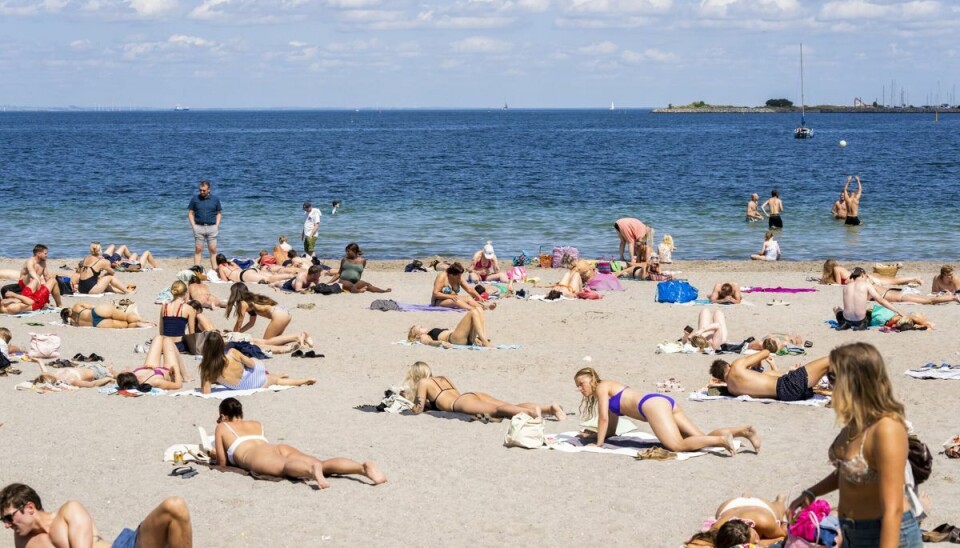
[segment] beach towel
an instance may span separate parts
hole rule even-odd
[[[293,388],[293,386],[286,386],[274,385],[267,387],[255,389],[239,390],[232,390],[218,384],[212,385],[212,390],[210,394],[203,394],[199,388],[169,394],[173,397],[188,396],[194,396],[206,399],[217,399],[222,400],[231,397],[240,397],[249,395],[260,392],[276,392]]]
[[[741,293],[757,293],[761,292],[768,293],[785,293],[789,294],[817,292],[817,289],[813,288],[786,288],[777,286],[779,287],[747,287],[741,289]]]
[[[31,380],[15,384],[14,389],[20,391],[33,391],[39,394],[43,394],[51,392],[74,392],[80,389],[79,388],[60,381],[53,383],[46,383],[34,384]]]
[[[62,297],[81,299],[100,298],[104,297],[107,293],[95,294],[71,293],[73,294],[63,294]]]
[[[65,327],[85,329],[99,329],[92,326],[77,326],[64,324],[61,320],[55,320],[53,321],[47,322],[48,325],[61,327]],[[157,325],[149,325],[133,328],[124,328],[122,329],[129,330],[156,329]]]
[[[427,305],[400,303],[396,301],[388,299],[377,299],[369,305],[369,310],[390,311],[417,312],[465,312],[465,309],[459,309]]]
[[[128,390],[120,391],[117,384],[102,387],[97,390],[100,394],[113,395],[119,393],[124,396],[131,397],[136,397],[145,395],[156,396],[167,394],[167,390],[152,387],[151,391],[146,393],[140,392],[136,390]]]
[[[813,398],[799,401],[785,402],[770,398],[756,398],[749,396],[721,396],[723,395],[712,396],[707,394],[707,389],[705,388],[695,392],[691,392],[688,399],[692,401],[705,402],[703,401],[723,400],[766,403],[775,403],[791,405],[797,405],[819,407],[825,406],[832,399],[828,396],[815,394]]]
[[[224,281],[220,280],[219,276],[215,270],[209,269],[206,273],[207,281],[211,283],[222,284],[228,284],[233,283],[228,280]]]
[[[952,365],[945,363],[938,365],[933,363],[929,363],[921,368],[905,371],[904,375],[919,379],[931,379],[954,380],[960,380],[960,365]]]
[[[472,345],[465,345],[451,344],[450,349],[482,350],[491,350],[495,349],[504,350],[516,350],[520,349],[520,344],[499,344],[494,347],[488,347]],[[403,340],[393,344],[399,344],[409,346],[419,345],[421,343]],[[435,347],[428,345],[422,345],[427,347],[444,349],[444,347],[440,346]]]
[[[622,434],[606,439],[602,447],[591,446],[586,447],[583,439],[578,437],[579,432],[571,431],[546,436],[546,448],[567,453],[574,453],[583,452],[622,455],[636,458],[638,452],[653,447],[660,446],[659,440],[652,434],[640,431],[634,431]],[[681,461],[711,453],[724,456],[728,455],[726,449],[719,447],[711,447],[695,452],[677,452],[675,460]],[[739,440],[734,440],[735,449],[739,450],[741,445]]]
[[[705,305],[709,305],[714,304],[708,299],[695,299],[690,301],[682,303],[670,303],[672,304],[682,306]]]
[[[0,317],[11,318],[26,318],[38,315],[56,312],[59,310],[55,308],[45,308],[39,310],[24,312],[17,314],[0,314]]]
[[[208,435],[206,431],[203,427],[198,427],[200,439],[200,443],[196,444],[176,444],[169,447],[164,451],[163,458],[163,462],[174,462],[174,452],[182,452],[184,462],[192,462],[209,463],[211,460],[208,453],[214,448],[215,441],[214,436]]]

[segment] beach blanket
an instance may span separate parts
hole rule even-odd
[[[465,345],[451,344],[449,349],[482,350],[491,350],[495,349],[504,350],[516,350],[520,349],[520,344],[500,344],[493,347],[489,347],[470,345]],[[393,343],[408,346],[420,345],[418,342],[412,342],[404,340]],[[445,349],[442,346],[432,347],[433,348]]]
[[[543,294],[544,295],[531,295],[528,300],[535,301],[547,302],[547,303],[563,301],[564,300],[577,300],[579,299],[564,296],[562,295],[556,299],[546,299],[547,295]]]
[[[47,322],[50,326],[65,327],[85,329],[99,329],[92,326],[77,326],[64,324],[61,320],[56,320]],[[131,330],[156,329],[157,325],[149,325],[133,328],[124,328],[122,329]]]
[[[136,397],[146,395],[155,396],[167,394],[167,390],[152,387],[151,391],[146,393],[135,390],[128,390],[120,391],[117,384],[102,387],[97,390],[100,394],[113,395],[119,393],[124,396],[129,397]]]
[[[824,406],[832,399],[828,396],[815,394],[813,398],[805,400],[789,402],[780,401],[772,398],[756,398],[749,396],[721,396],[723,395],[712,396],[707,394],[707,389],[705,388],[695,392],[691,392],[688,399],[692,401],[705,402],[703,401],[723,400],[749,402],[772,403],[820,407]]]
[[[940,364],[929,363],[921,368],[905,371],[904,375],[919,379],[933,379],[956,380],[960,380],[960,365],[951,365],[946,363]]]
[[[95,294],[71,293],[73,294],[67,294],[61,295],[64,297],[81,299],[96,298],[100,298],[104,297],[107,293]]]
[[[397,303],[400,311],[407,312],[466,312],[466,309],[451,308],[429,305],[410,304],[404,303]]]
[[[0,314],[0,317],[9,318],[26,318],[49,313],[58,312],[58,309],[54,308],[45,308],[39,310],[24,312],[17,314]]]
[[[228,284],[233,283],[228,280],[226,281],[221,281],[216,271],[211,269],[206,272],[207,281],[211,283],[220,284]]]
[[[567,453],[576,453],[583,452],[622,455],[636,458],[638,452],[653,447],[660,446],[659,440],[652,434],[640,431],[634,431],[617,435],[606,439],[603,447],[585,446],[585,440],[578,437],[579,432],[573,431],[550,435],[546,436],[546,448]],[[681,461],[711,453],[724,456],[728,455],[726,449],[719,447],[711,447],[695,452],[677,452],[675,460]],[[735,447],[739,450],[741,445],[739,440],[734,440]]]
[[[293,388],[293,386],[286,386],[274,385],[267,387],[257,389],[237,390],[232,390],[215,383],[210,394],[203,394],[199,388],[169,394],[173,397],[188,396],[194,396],[206,399],[217,399],[222,400],[231,397],[240,397],[249,395],[260,392],[276,392]]]
[[[779,287],[748,287],[740,289],[742,293],[755,293],[759,292],[770,293],[789,293],[787,294],[806,293],[817,292],[817,289],[811,288],[786,288],[777,286]]]

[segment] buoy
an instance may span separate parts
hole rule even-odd
[[[840,140],[839,142],[839,146],[842,148],[844,148],[847,146],[847,142],[844,140]]]

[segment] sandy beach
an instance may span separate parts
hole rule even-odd
[[[701,307],[654,303],[655,282],[624,281],[626,291],[605,293],[603,300],[542,302],[506,298],[487,316],[488,332],[495,343],[521,345],[519,350],[466,351],[401,345],[411,324],[451,328],[461,316],[455,313],[370,311],[367,306],[378,297],[425,305],[435,273],[403,273],[403,261],[370,262],[363,278],[393,293],[322,296],[278,293],[264,286],[249,286],[291,308],[294,319],[287,332],[309,331],[325,358],[312,360],[280,355],[266,362],[270,371],[317,378],[317,385],[241,398],[246,418],[261,421],[271,442],[289,443],[311,454],[375,461],[390,480],[378,488],[350,478],[332,478],[330,490],[316,491],[311,484],[263,481],[204,468],[188,480],[168,476],[172,465],[161,461],[164,449],[176,443],[197,443],[197,425],[214,431],[218,399],[106,396],[92,389],[42,395],[13,388],[39,374],[35,363],[16,364],[24,374],[0,378],[0,444],[4,449],[0,483],[25,482],[36,488],[48,510],[74,498],[88,506],[103,537],[113,539],[123,527],[133,527],[165,496],[182,495],[191,507],[195,546],[446,545],[610,545],[679,546],[723,500],[746,492],[770,498],[779,493],[794,496],[830,472],[826,450],[838,431],[832,409],[726,401],[689,402],[686,394],[707,384],[711,355],[655,354],[656,343],[677,340],[684,325],[695,325]],[[510,402],[559,402],[568,413],[576,413],[581,399],[572,382],[575,371],[589,364],[603,376],[651,392],[658,382],[674,376],[686,390],[674,395],[702,430],[753,423],[763,437],[762,451],[725,458],[710,455],[681,462],[648,462],[621,456],[504,448],[501,443],[508,423],[486,424],[431,415],[401,416],[357,410],[354,406],[379,403],[385,388],[402,382],[407,366],[420,359],[465,391],[485,391]],[[901,306],[924,314],[938,326],[934,331],[898,333],[834,331],[825,324],[840,301],[840,289],[804,280],[819,275],[821,262],[682,261],[669,265],[707,296],[716,282],[733,280],[744,286],[812,287],[817,293],[745,295],[745,303],[724,308],[732,342],[773,332],[800,333],[815,343],[808,355],[778,358],[781,368],[819,357],[841,343],[864,340],[877,346],[885,358],[895,390],[918,434],[935,452],[933,474],[922,487],[934,502],[923,528],[958,520],[960,462],[940,454],[940,443],[960,433],[960,381],[908,379],[903,371],[932,362],[958,363],[960,304]],[[27,346],[30,331],[61,334],[63,357],[97,352],[118,370],[143,364],[134,347],[156,335],[157,329],[111,330],[25,324],[58,320],[54,313],[25,318],[0,317],[0,325],[12,330],[14,345]],[[134,299],[146,320],[157,321],[160,308],[153,299],[191,259],[165,259],[158,271],[118,275],[121,281],[138,285]],[[901,276],[922,276],[926,292],[942,263],[905,263]],[[547,434],[577,429],[578,416],[561,423],[546,421]],[[563,270],[529,268],[543,283],[558,281]],[[208,315],[223,329],[234,324],[220,311]],[[102,299],[64,298],[64,305],[120,298],[108,295]],[[225,301],[230,284],[215,284],[210,290]],[[184,354],[183,359],[196,379],[199,360]],[[4,259],[0,268],[19,268],[23,260]],[[53,271],[61,264],[75,264],[77,260],[49,259]],[[262,318],[252,330],[259,337],[267,323]],[[312,311],[294,308],[309,301],[317,304]],[[776,297],[791,306],[767,306]]]

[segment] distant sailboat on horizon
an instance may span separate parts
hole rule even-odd
[[[800,64],[801,86],[801,121],[799,126],[795,130],[795,138],[800,139],[805,139],[812,138],[814,135],[812,128],[807,127],[805,121],[805,107],[804,84],[803,53],[802,42],[800,45]]]
[[[508,110],[509,108],[507,101],[505,100],[503,105],[502,110]]]
[[[611,101],[611,104],[609,110],[613,111],[616,110],[615,105],[613,101]]]
[[[174,109],[176,111],[188,111],[190,110],[189,107],[184,107],[179,104],[177,104]]]

